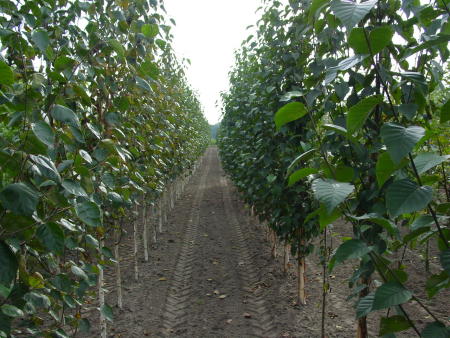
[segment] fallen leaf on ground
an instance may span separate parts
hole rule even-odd
[[[252,317],[250,313],[245,312],[243,315],[245,318],[251,318]]]
[[[226,320],[227,325],[228,324],[231,324],[232,323],[232,319],[230,319]]]
[[[163,277],[159,278],[159,281],[167,281],[167,278]]]
[[[222,295],[221,296],[220,294],[219,299],[223,299],[227,297],[227,295],[225,294]]]
[[[214,292],[213,293],[217,295],[220,293],[218,290],[214,290]]]

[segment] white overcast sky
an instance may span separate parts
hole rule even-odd
[[[220,92],[228,89],[228,73],[234,63],[234,50],[238,49],[241,43],[250,33],[245,27],[255,25],[260,13],[254,13],[261,4],[261,0],[165,0],[164,2],[168,15],[176,21],[176,26],[171,29],[174,36],[174,48],[179,58],[188,58],[192,61],[187,71],[188,80],[194,89],[198,91],[201,102],[204,108],[204,113],[210,124],[217,123],[221,117],[220,107],[216,107],[216,102],[220,103]]]

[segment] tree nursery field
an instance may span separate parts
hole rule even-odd
[[[229,89],[222,93],[222,119],[214,143],[196,91],[188,83],[185,64],[178,59],[172,45],[174,20],[169,18],[161,0],[0,0],[0,337],[385,337],[450,338],[450,141],[450,0],[317,0],[261,1],[260,17],[235,54],[235,63],[229,74]]]

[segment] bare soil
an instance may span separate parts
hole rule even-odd
[[[152,243],[149,262],[139,261],[139,282],[134,281],[132,224],[127,227],[128,233],[123,239],[121,254],[124,259],[122,270],[124,281],[123,310],[116,308],[116,298],[114,268],[107,270],[106,277],[107,302],[114,307],[114,323],[108,323],[108,337],[321,337],[322,268],[316,254],[307,259],[307,306],[296,305],[296,286],[295,259],[290,260],[291,269],[287,274],[283,273],[281,255],[274,259],[271,255],[271,244],[266,240],[265,227],[249,215],[249,211],[239,199],[238,195],[221,168],[216,147],[208,149],[202,164],[190,181],[164,225],[162,233],[158,233],[153,219],[151,230],[157,235],[157,241]],[[354,269],[354,265],[350,263],[337,267],[329,277],[331,290],[327,297],[326,324],[327,337],[354,337],[356,325],[353,302],[345,300],[349,294],[347,279]],[[425,278],[418,253],[407,251],[407,259],[413,267],[410,272],[411,287],[421,293]],[[432,302],[426,302],[444,320],[448,320],[449,308],[449,293]],[[336,247],[340,241],[338,237],[347,235],[351,230],[344,222],[338,222],[329,237]],[[412,318],[429,323],[429,315],[412,304],[408,309],[412,314]],[[378,323],[381,313],[369,316],[370,336],[378,336]],[[98,331],[94,326],[90,336],[99,337]],[[416,336],[412,330],[398,337]],[[139,251],[143,257],[142,242]],[[97,314],[92,312],[93,323]]]

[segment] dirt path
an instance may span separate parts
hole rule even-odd
[[[321,268],[313,255],[308,259],[307,272],[308,305],[304,306],[295,305],[296,286],[295,261],[291,261],[292,267],[288,274],[282,273],[282,258],[275,259],[271,257],[269,244],[265,239],[264,228],[257,220],[250,218],[232,185],[225,177],[219,161],[216,148],[209,148],[206,154],[203,163],[191,179],[182,196],[176,203],[161,234],[154,229],[158,241],[152,245],[149,262],[139,261],[140,279],[135,283],[132,257],[133,247],[131,228],[123,240],[121,254],[124,259],[123,269],[124,281],[124,308],[120,310],[114,307],[115,321],[107,327],[111,337],[227,337],[320,337],[321,309]],[[328,297],[329,306],[326,312],[326,328],[328,337],[355,337],[355,319],[351,301],[346,301],[349,291],[346,281],[353,267],[349,264],[339,266],[330,277],[331,293]],[[107,271],[107,300],[110,304],[115,305],[114,269]],[[378,317],[373,315],[369,322],[371,336],[375,336],[378,331]],[[405,333],[402,337],[411,336]]]

